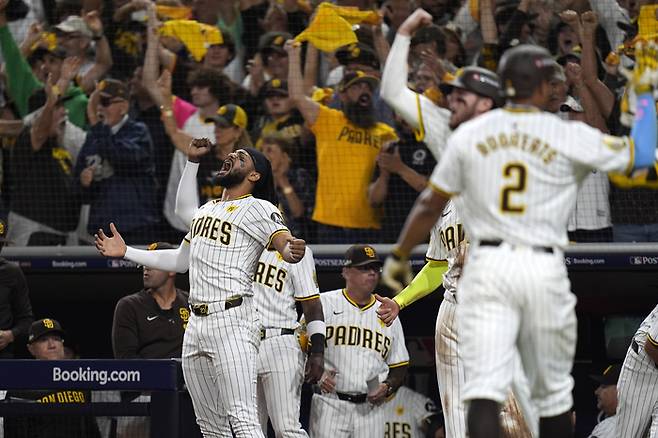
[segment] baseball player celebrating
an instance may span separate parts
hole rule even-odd
[[[658,306],[656,306],[636,331],[624,361],[618,380],[618,405],[616,419],[615,437],[634,438],[641,438],[645,437],[654,438],[658,437],[658,373]]]
[[[569,214],[574,205],[579,185],[592,169],[624,173],[654,165],[657,133],[655,105],[651,93],[655,74],[655,47],[640,46],[632,81],[639,95],[632,139],[608,136],[579,122],[568,122],[544,111],[551,95],[550,79],[555,75],[556,63],[545,49],[526,44],[509,49],[502,57],[498,72],[508,103],[505,108],[491,111],[461,125],[449,139],[446,150],[432,176],[430,186],[421,194],[407,220],[397,243],[397,252],[404,257],[426,237],[450,197],[454,195],[468,235],[472,241],[468,264],[461,278],[457,315],[460,337],[460,354],[463,360],[466,378],[462,398],[469,403],[467,424],[471,438],[499,436],[499,404],[506,399],[515,370],[514,361],[519,353],[529,383],[533,404],[540,418],[540,437],[568,437],[573,435],[571,417],[573,379],[570,374],[576,341],[575,298],[571,292],[561,249],[567,244],[566,227]]]
[[[393,299],[376,297],[383,303],[377,312],[385,323],[390,324],[397,316],[400,310],[437,289],[441,284],[442,278],[445,292],[436,323],[436,371],[445,422],[446,435],[450,437],[466,437],[466,413],[461,398],[461,390],[464,385],[464,369],[459,353],[458,331],[455,316],[457,301],[457,281],[460,275],[466,248],[466,241],[462,222],[452,202],[448,202],[438,221],[431,230],[430,244],[426,255],[427,263],[409,285]],[[442,89],[447,95],[450,111],[437,107],[426,98],[413,92],[406,87],[407,64],[398,60],[407,58],[411,35],[422,25],[431,23],[432,16],[419,8],[399,28],[385,67],[382,80],[382,95],[395,111],[403,116],[407,122],[424,133],[424,139],[439,161],[449,133],[463,122],[489,111],[500,103],[498,78],[493,72],[477,67],[469,67],[462,69],[454,80],[443,84]],[[388,258],[384,266],[383,281],[398,291],[401,286],[396,279],[400,274],[407,278],[411,270],[407,261],[393,255]],[[525,393],[520,375],[515,381],[516,393]],[[518,418],[519,429],[526,433],[523,418]],[[532,411],[525,399],[524,409],[528,417]]]
[[[402,385],[384,405],[385,412],[384,416],[385,426],[384,438],[414,438],[444,436],[441,424],[440,416],[433,401],[427,397]]]
[[[218,183],[225,188],[221,199],[210,201],[197,210],[188,233],[177,250],[145,251],[126,246],[114,224],[109,225],[114,237],[107,237],[101,229],[96,236],[96,245],[101,254],[111,257],[124,257],[137,263],[158,269],[180,272],[190,271],[190,291],[189,300],[192,312],[184,338],[182,356],[184,377],[190,392],[199,426],[204,436],[225,436],[228,423],[237,437],[264,437],[257,418],[256,399],[256,361],[260,335],[260,327],[253,299],[253,278],[262,249],[276,249],[287,262],[297,263],[304,257],[305,242],[290,235],[279,212],[269,199],[275,199],[271,168],[266,157],[256,149],[246,148],[230,153],[218,173]],[[194,141],[206,142],[210,145],[207,139]]]
[[[264,251],[259,259],[254,276],[254,301],[262,325],[257,363],[257,377],[258,411],[263,433],[267,432],[268,413],[277,437],[308,437],[299,421],[301,390],[302,382],[316,383],[323,373],[325,331],[324,320],[316,278],[314,259],[308,246],[300,263],[288,263],[278,252]],[[199,202],[196,185],[197,163],[201,157],[209,152],[208,144],[196,141],[191,143],[188,152],[188,159],[179,184],[176,200],[176,213],[185,224],[192,221]],[[307,325],[306,330],[312,340],[308,360],[302,350],[295,334],[299,326],[295,305],[296,301],[301,303]]]
[[[409,356],[406,348],[401,324],[396,320],[389,328],[378,319],[376,312],[379,305],[372,293],[378,283],[382,264],[373,247],[365,245],[354,245],[347,250],[342,274],[346,282],[346,288],[322,293],[321,298],[326,324],[325,374],[321,381],[322,393],[313,395],[310,418],[310,435],[315,438],[329,438],[342,437],[361,438],[384,437],[384,409],[380,405],[401,385],[407,372]],[[386,379],[379,383],[380,374],[386,374]]]

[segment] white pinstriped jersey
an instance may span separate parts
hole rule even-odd
[[[447,140],[452,131],[449,127],[449,121],[451,114],[449,110],[440,107],[436,105],[426,97],[417,94],[418,114],[418,125],[420,126],[419,133],[424,134],[420,140],[424,141],[428,148],[432,153],[438,163],[446,146]]]
[[[658,304],[647,317],[643,321],[640,325],[634,336],[634,340],[641,346],[644,346],[647,336],[650,336],[654,344],[658,345]]]
[[[272,238],[277,232],[288,231],[278,209],[269,202],[247,195],[231,201],[212,200],[197,209],[185,240],[190,243],[190,260],[189,267],[190,289],[189,302],[193,304],[221,301],[236,295],[245,296],[253,296],[253,278],[258,260],[264,249],[270,246]]]
[[[432,400],[421,394],[412,390],[406,386],[402,386],[397,390],[395,397],[385,403],[385,431],[384,438],[421,438],[426,436],[421,427],[426,420],[437,413],[437,409]]]
[[[259,259],[254,276],[254,296],[256,305],[262,325],[267,328],[294,328],[298,326],[295,301],[302,301],[319,297],[314,261],[311,249],[307,245],[303,259],[295,264],[287,263],[277,251],[264,251]]]
[[[617,417],[615,416],[606,418],[596,425],[591,434],[588,438],[615,438],[615,430]]]
[[[566,122],[551,114],[538,111],[522,111],[498,108],[461,125],[449,139],[446,150],[431,177],[431,183],[434,188],[450,194],[460,194],[455,203],[464,221],[467,233],[472,241],[487,240],[501,240],[514,244],[564,247],[568,242],[566,234],[567,221],[575,203],[579,185],[594,167],[604,171],[626,172],[631,164],[632,147],[628,140],[609,136],[580,122]]]
[[[454,299],[447,294],[456,294],[457,282],[461,273],[461,267],[455,267],[454,264],[458,254],[460,245],[466,242],[463,226],[453,201],[449,201],[444,208],[441,217],[433,227],[431,231],[429,245],[426,254],[427,260],[446,260],[448,264],[448,270],[443,275],[443,284],[445,291],[444,296],[449,299]]]
[[[336,370],[336,391],[347,393],[368,393],[367,382],[376,378],[381,374],[387,372],[389,368],[408,364],[409,357],[405,344],[404,333],[400,322],[397,318],[389,328],[378,317],[375,310],[381,305],[372,295],[370,303],[361,308],[349,297],[344,289],[338,289],[320,294],[326,326],[325,368]]]

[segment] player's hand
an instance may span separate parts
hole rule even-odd
[[[407,36],[412,36],[416,31],[422,27],[430,25],[434,22],[431,14],[421,8],[418,8],[405,20],[399,28],[397,32],[402,35]]]
[[[381,278],[384,285],[391,289],[396,293],[397,293],[401,290],[413,280],[413,272],[410,264],[407,259],[398,259],[389,255],[386,259],[383,268]]]
[[[210,151],[212,147],[212,143],[209,139],[205,138],[194,138],[191,142],[188,148],[188,160],[195,163],[199,163],[202,156],[206,155]]]
[[[122,237],[116,228],[114,223],[110,223],[110,230],[113,236],[111,237],[106,236],[103,230],[99,229],[97,234],[95,234],[95,243],[96,247],[101,254],[107,257],[124,257],[126,252],[127,247]]]
[[[14,341],[14,336],[12,331],[10,330],[0,330],[0,350],[1,350],[5,349],[8,345]]]
[[[392,324],[397,317],[400,311],[400,306],[395,300],[375,294],[375,297],[381,304],[376,312],[380,320],[388,326]]]
[[[314,384],[318,382],[322,377],[324,372],[324,355],[321,353],[311,353],[307,358],[305,366],[305,370],[304,381],[307,383]]]
[[[322,392],[326,393],[330,393],[335,392],[336,382],[336,375],[339,373],[335,370],[325,370],[321,378],[318,383]]]
[[[292,263],[296,263],[300,261],[304,257],[305,251],[305,247],[306,245],[304,240],[292,237],[292,239],[288,241],[288,247],[290,255],[292,258]]]
[[[385,401],[388,393],[389,388],[388,384],[384,383],[380,383],[378,387],[372,392],[368,394],[367,398],[370,403],[374,405],[379,405]]]
[[[658,46],[655,41],[639,41],[635,46],[635,65],[632,72],[620,66],[620,72],[628,79],[629,83],[637,95],[648,92],[655,88],[658,81]]]

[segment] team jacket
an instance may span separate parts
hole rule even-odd
[[[181,358],[183,336],[189,317],[187,292],[177,289],[177,296],[170,310],[162,310],[148,291],[143,290],[120,299],[115,309],[112,331],[112,343],[115,359],[156,359]]]

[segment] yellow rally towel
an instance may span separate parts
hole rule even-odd
[[[182,6],[157,5],[156,8],[158,16],[162,17],[168,20],[186,20],[192,18],[192,12],[191,8]]]
[[[654,4],[642,6],[638,17],[638,38],[646,40],[653,40],[658,39],[658,5]]]
[[[223,43],[223,38],[221,33],[217,27],[205,24],[192,20],[172,20],[164,22],[159,30],[161,35],[174,37],[181,41],[196,61],[200,61],[204,57],[208,47],[211,45]]]
[[[57,39],[55,34],[51,32],[42,32],[40,39],[31,46],[30,49],[31,52],[35,50],[39,47],[43,47],[49,50],[54,50],[57,46]]]
[[[380,24],[381,18],[376,11],[362,11],[356,8],[350,7],[340,7],[330,3],[324,2],[318,6],[315,16],[307,28],[301,33],[295,37],[295,41],[300,42],[308,41],[320,50],[327,52],[332,52],[340,47],[357,42],[357,38],[352,28],[352,25],[361,23],[370,24]]]

